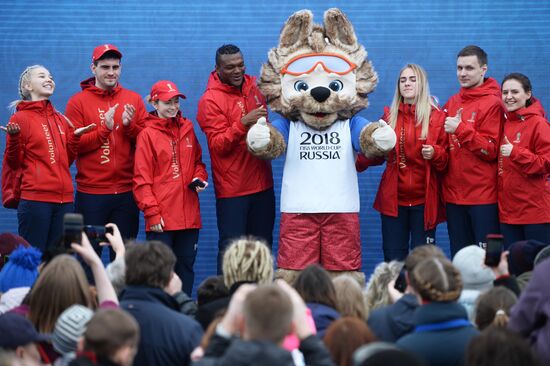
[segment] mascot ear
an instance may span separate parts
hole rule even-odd
[[[358,43],[354,28],[344,13],[340,10],[336,8],[330,8],[324,14],[324,20],[325,34],[332,44],[336,46],[352,52],[356,50],[360,47]]]
[[[310,10],[305,9],[297,12],[290,16],[286,22],[281,32],[279,44],[278,48],[283,54],[287,54],[300,47],[308,44],[308,36],[311,34],[313,22],[313,16]]]

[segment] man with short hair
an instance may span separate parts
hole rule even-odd
[[[202,335],[202,328],[196,321],[189,317],[180,313],[178,304],[172,295],[181,291],[181,282],[174,272],[176,258],[171,249],[160,241],[149,241],[144,244],[134,245],[128,248],[125,256],[126,264],[126,287],[120,295],[120,303],[122,308],[130,313],[138,322],[141,335],[137,354],[134,361],[134,366],[159,365],[189,365],[191,352],[199,345]]]
[[[77,128],[95,123],[97,128],[81,137],[76,162],[77,172],[76,176],[77,188],[75,203],[76,211],[83,214],[85,225],[102,225],[115,222],[124,238],[136,238],[139,225],[139,211],[135,203],[132,192],[132,185],[135,145],[136,137],[143,127],[143,122],[147,115],[145,107],[140,95],[121,86],[119,82],[122,67],[121,62],[122,54],[115,45],[105,44],[94,48],[91,69],[94,76],[81,82],[82,91],[72,96],[67,105],[65,114]]]
[[[11,312],[9,312],[0,316],[0,349],[4,349],[13,351],[18,359],[21,359],[25,365],[33,366],[42,364],[38,343],[49,341],[49,337],[45,335],[38,333],[30,321],[22,315]]]
[[[280,280],[275,284],[263,285],[256,288],[254,285],[244,284],[236,291],[232,298],[228,309],[205,351],[204,357],[195,364],[199,366],[232,365],[251,365],[256,364],[265,366],[278,365],[294,365],[292,354],[281,347],[286,336],[294,332],[300,341],[300,348],[305,365],[334,365],[329,352],[318,337],[314,335],[306,318],[306,306],[298,293],[284,281]],[[240,334],[242,339],[232,337]]]
[[[497,167],[498,149],[505,116],[505,112],[501,98],[500,86],[494,78],[485,78],[488,66],[487,54],[478,46],[471,45],[462,49],[457,56],[457,75],[461,90],[451,97],[444,108],[447,115],[444,127],[448,135],[448,170],[443,179],[443,194],[446,205],[448,229],[451,245],[452,256],[462,248],[468,245],[484,242],[487,234],[499,232],[499,226],[497,202]]]
[[[224,45],[216,51],[216,66],[209,79],[207,89],[199,101],[197,120],[207,138],[212,166],[211,166],[216,197],[216,211],[219,236],[218,247],[218,274],[221,274],[221,266],[223,253],[230,240],[245,235],[253,235],[264,239],[271,248],[272,234],[275,217],[275,203],[271,163],[257,158],[248,152],[245,139],[248,129],[261,117],[267,117],[267,109],[265,99],[255,84],[255,78],[245,74],[245,66],[242,54],[239,48],[233,45]]]

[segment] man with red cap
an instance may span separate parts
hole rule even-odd
[[[76,162],[77,172],[76,176],[77,188],[75,203],[76,211],[83,214],[85,225],[104,225],[111,222],[116,224],[124,238],[133,238],[137,236],[139,221],[139,212],[132,194],[132,183],[136,137],[143,127],[147,113],[140,95],[122,87],[119,82],[122,54],[115,45],[105,44],[97,47],[93,51],[91,69],[94,76],[81,82],[82,91],[72,96],[67,105],[65,114],[77,128],[92,123],[97,125],[96,129],[81,138]]]
[[[196,255],[199,232],[201,227],[200,208],[198,194],[207,187],[207,173],[202,158],[202,150],[195,135],[192,122],[188,119],[183,117],[179,107],[180,98],[186,98],[179,90],[174,82],[162,80],[154,84],[148,100],[155,109],[147,118],[146,127],[138,137],[133,180],[134,194],[139,208],[144,212],[146,236],[148,240],[162,241],[171,248],[177,259],[174,271],[182,280],[184,293],[191,295],[194,278],[193,267]]]

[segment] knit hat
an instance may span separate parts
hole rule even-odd
[[[517,276],[525,272],[532,271],[534,267],[534,261],[537,254],[548,245],[536,240],[527,240],[525,241],[519,241],[511,244],[509,248],[509,265],[510,273]]]
[[[66,309],[58,318],[52,336],[52,343],[55,350],[61,354],[76,352],[78,340],[84,333],[88,323],[94,314],[93,311],[88,308],[78,304],[76,304]]]
[[[550,245],[549,245],[545,247],[536,255],[534,262],[534,267],[535,267],[545,260],[550,257]]]
[[[456,253],[453,259],[452,263],[459,271],[461,275],[464,289],[467,290],[478,290],[482,291],[492,288],[495,277],[491,269],[484,265],[485,255],[485,250],[476,245],[471,245],[463,248]]]
[[[21,245],[9,254],[9,260],[0,272],[0,292],[6,292],[12,288],[23,287],[31,287],[38,276],[38,272],[37,268],[41,261],[42,254],[39,249],[30,246],[26,247]]]
[[[0,270],[3,266],[7,262],[6,257],[10,255],[12,251],[16,249],[20,245],[25,247],[29,247],[30,245],[25,239],[15,234],[7,232],[0,234]]]

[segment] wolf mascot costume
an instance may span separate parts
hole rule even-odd
[[[340,273],[349,272],[360,281],[364,281],[361,266],[361,249],[359,219],[359,192],[355,164],[356,154],[361,153],[371,157],[381,156],[394,147],[396,139],[394,131],[382,121],[371,123],[355,114],[368,106],[368,95],[375,88],[378,78],[363,46],[358,43],[353,27],[345,15],[339,9],[329,9],[324,16],[324,27],[313,23],[312,13],[308,10],[299,11],[290,17],[283,28],[278,46],[270,50],[267,63],[263,65],[259,85],[272,110],[282,115],[284,119],[276,120],[270,126],[263,117],[249,130],[247,137],[248,148],[256,156],[266,159],[274,159],[286,152],[281,195],[281,221],[278,258],[279,276],[290,282],[306,265],[319,262],[328,271]]]

